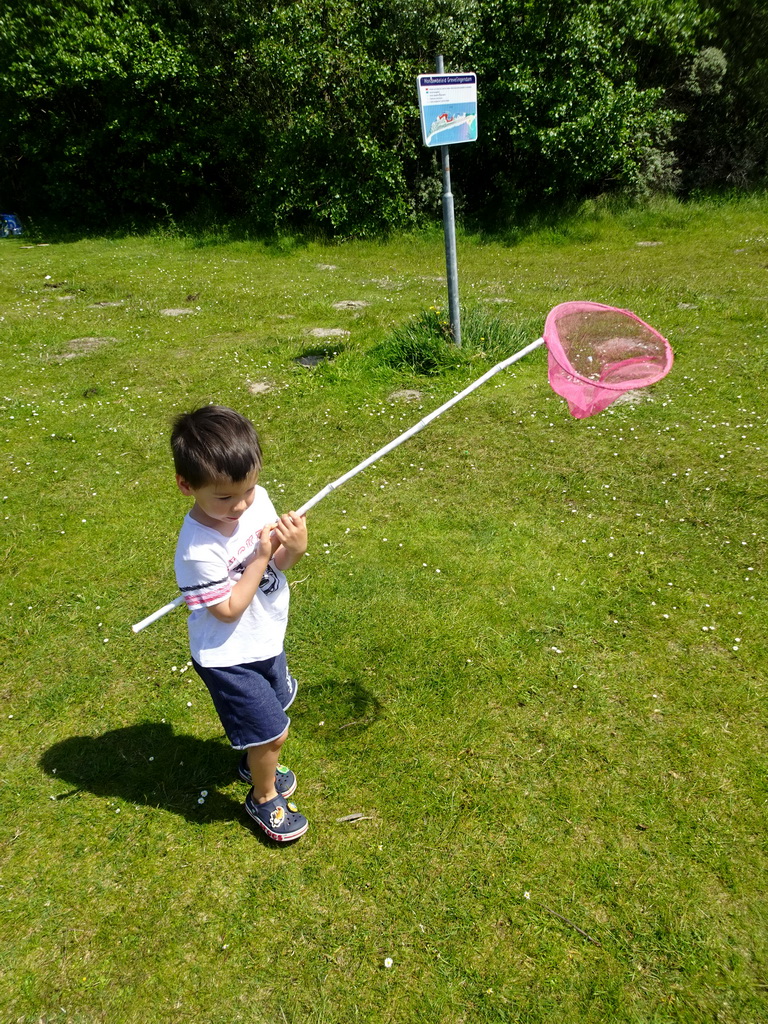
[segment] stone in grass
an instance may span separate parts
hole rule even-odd
[[[308,331],[308,334],[313,337],[349,337],[350,331],[338,328],[322,328],[318,327]]]
[[[98,302],[89,306],[89,308],[95,309],[102,308],[109,308],[122,306],[124,304],[124,300],[118,300],[116,301],[104,301]]]
[[[338,265],[324,264],[316,264],[316,269],[320,270],[329,271],[333,271],[338,269]]]
[[[635,246],[642,247],[654,247],[662,245],[663,243],[659,241],[638,241]]]
[[[268,393],[274,390],[274,386],[271,382],[265,381],[254,381],[252,382],[248,382],[248,391],[254,395]]]
[[[362,300],[343,300],[332,304],[333,308],[339,310],[353,310],[366,308],[371,305],[369,302]]]
[[[188,308],[168,308],[160,311],[163,316],[181,316],[195,313],[196,310]]]
[[[344,344],[336,343],[332,344],[321,345],[311,348],[306,348],[294,361],[303,366],[311,368],[316,366],[322,362],[333,360],[340,352],[344,351]],[[350,332],[334,330],[331,331],[331,336],[336,337],[339,335],[348,335]],[[322,334],[321,337],[326,337],[326,334]]]

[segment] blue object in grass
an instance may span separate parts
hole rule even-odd
[[[18,237],[22,235],[23,231],[21,223],[15,215],[11,214],[0,213],[0,237],[5,238],[14,237]]]

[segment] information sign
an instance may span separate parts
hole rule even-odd
[[[436,147],[476,141],[477,137],[477,77],[475,73],[421,74],[417,78],[423,142],[429,147]]]

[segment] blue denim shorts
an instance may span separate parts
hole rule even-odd
[[[275,657],[262,661],[226,667],[203,667],[193,660],[194,668],[209,690],[215,707],[230,743],[236,750],[268,743],[283,735],[291,720],[286,713],[296,696],[298,685],[288,669],[285,652]]]

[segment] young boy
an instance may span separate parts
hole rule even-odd
[[[297,787],[294,773],[278,763],[290,721],[286,711],[296,696],[297,683],[288,670],[283,645],[288,613],[289,589],[283,572],[296,564],[307,550],[306,520],[293,512],[278,516],[265,490],[257,485],[262,459],[258,436],[249,420],[227,407],[207,406],[176,418],[171,437],[177,484],[182,493],[195,501],[180,530],[175,559],[176,580],[189,608],[188,628],[193,665],[208,688],[231,745],[244,752],[238,774],[252,786],[244,804],[246,811],[273,841],[291,841],[306,833],[308,822],[287,799]]]

